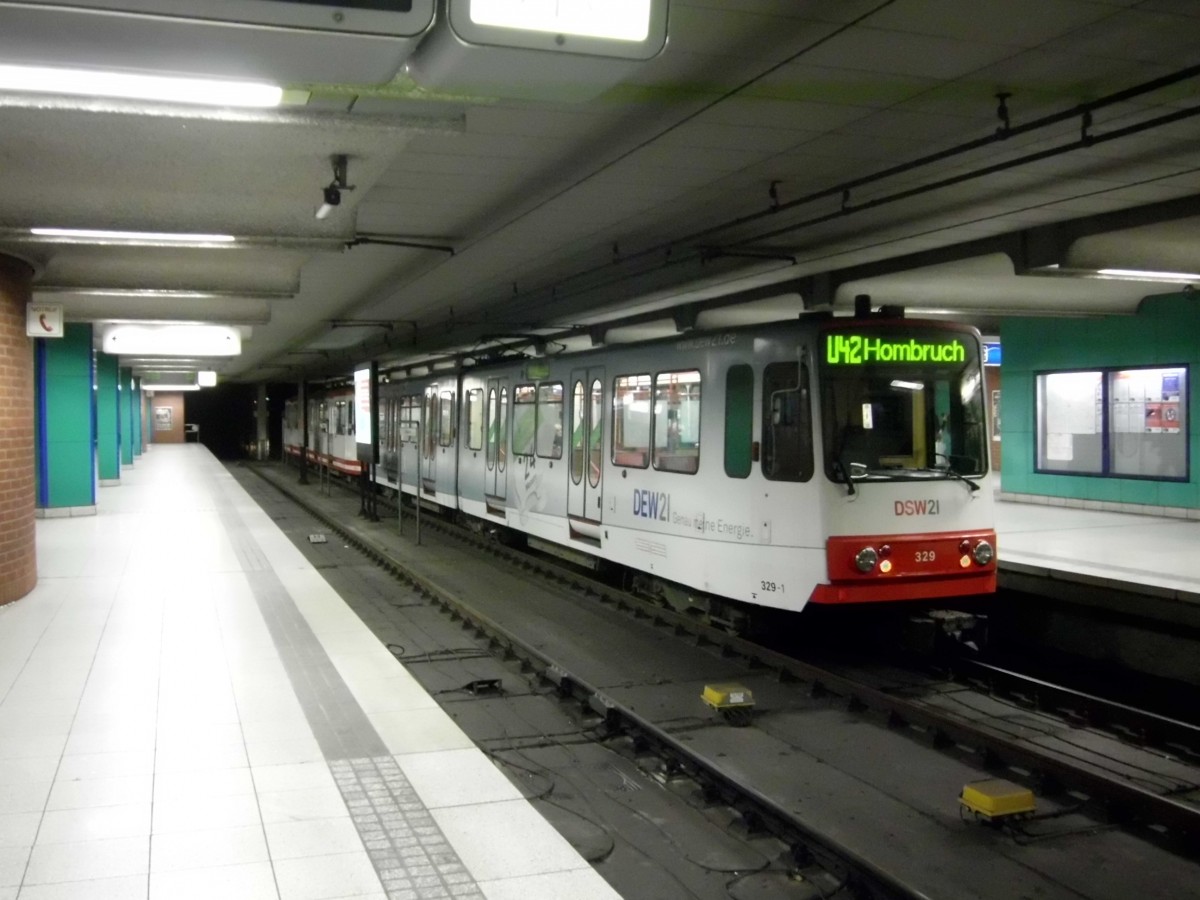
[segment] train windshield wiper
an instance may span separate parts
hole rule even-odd
[[[909,470],[912,471],[942,475],[949,480],[956,480],[964,484],[972,494],[978,491],[980,487],[976,482],[969,479],[949,465],[943,467],[921,468]]]

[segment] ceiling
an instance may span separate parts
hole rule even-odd
[[[35,300],[64,304],[68,321],[210,321],[242,327],[242,354],[232,359],[194,361],[227,379],[283,381],[333,376],[369,356],[393,367],[547,339],[565,347],[794,315],[806,308],[850,309],[856,294],[967,319],[993,331],[1006,314],[1132,313],[1141,297],[1178,286],[1080,276],[1104,267],[1200,272],[1200,8],[1189,0],[973,0],[966,15],[960,0],[670,0],[667,47],[648,62],[621,62],[615,83],[562,97],[562,59],[525,50],[549,77],[514,80],[507,69],[467,93],[420,85],[402,69],[383,85],[287,80],[289,102],[278,109],[252,111],[0,92],[0,252],[28,259],[36,268]],[[110,241],[65,242],[29,234],[37,226],[235,235],[233,245],[128,246]],[[348,189],[329,217],[314,218],[336,156],[346,155]],[[27,1],[0,0],[0,32]],[[322,78],[338,79],[337,55],[323,59]],[[134,55],[140,37],[115,30]],[[64,53],[47,34],[46,55]],[[13,53],[0,37],[0,64]]]

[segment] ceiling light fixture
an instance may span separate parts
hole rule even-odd
[[[1182,282],[1200,282],[1200,273],[1172,272],[1113,268],[1096,270],[1098,275],[1111,278],[1136,280]]]
[[[0,65],[0,90],[174,102],[197,105],[266,108],[280,106],[283,95],[282,88],[268,83],[138,74],[112,71],[56,68],[35,66]]]
[[[331,163],[333,171],[333,179],[330,184],[323,189],[323,203],[316,209],[315,218],[322,221],[341,203],[341,191],[354,190],[354,186],[347,184],[348,157],[344,154],[338,154],[331,157]]]
[[[130,325],[111,325],[104,329],[101,347],[106,354],[128,356],[133,355],[167,357],[213,357],[238,356],[241,351],[241,334],[235,327],[208,325]]]
[[[33,236],[51,238],[67,242],[139,244],[227,244],[236,242],[237,238],[232,235],[218,234],[150,232],[89,229],[49,228],[32,228],[30,232]]]
[[[1081,278],[1185,284],[1190,283],[1200,283],[1200,273],[1150,270],[1123,268],[1085,268],[1067,267],[1055,264],[1028,270],[1027,275]]]
[[[652,4],[651,0],[611,0],[602,4],[587,2],[533,3],[515,4],[506,0],[471,0],[469,6],[471,22],[479,25],[532,30],[550,33],[631,41],[645,41],[650,29]]]

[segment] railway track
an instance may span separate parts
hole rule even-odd
[[[438,530],[478,552],[485,552],[573,591],[592,594],[613,607],[755,671],[793,691],[883,725],[948,754],[1025,782],[1047,797],[1062,797],[1059,810],[1085,810],[1104,817],[1096,825],[1123,824],[1177,848],[1193,846],[1200,829],[1196,772],[1187,762],[1196,745],[1195,730],[1126,708],[1118,716],[1110,704],[1021,679],[1020,674],[974,665],[969,677],[987,692],[933,679],[874,680],[804,663],[601,584],[555,562],[531,558],[439,521]],[[502,624],[489,618],[361,537],[360,529],[328,519],[317,504],[293,498],[385,567],[411,582],[484,634],[500,653],[516,655],[555,687],[599,718],[608,732],[626,734],[637,745],[655,749],[668,771],[685,773],[756,821],[765,824],[796,848],[797,857],[816,856],[843,871],[872,896],[918,896],[910,885],[891,880],[868,861],[835,845],[770,797],[742,784],[687,745],[686,731],[654,720],[546,654]],[[1178,759],[1128,742],[1133,738],[1154,738],[1163,748],[1177,747]],[[1111,723],[1124,740],[1070,724],[1087,721]],[[1009,698],[998,697],[996,687],[1002,677]]]

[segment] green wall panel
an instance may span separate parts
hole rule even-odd
[[[117,387],[119,374],[117,357],[102,353],[97,353],[96,367],[97,383],[96,397],[97,415],[97,453],[98,477],[105,482],[120,479],[120,452],[118,396]]]
[[[141,389],[141,377],[136,377],[133,382],[134,386],[132,415],[133,429],[133,454],[135,458],[140,456],[143,450],[142,419],[142,414],[144,406],[143,399],[144,395]]]
[[[86,507],[95,505],[95,460],[92,328],[90,324],[68,323],[61,339],[39,339],[36,356],[37,430],[36,448],[38,480],[37,501],[40,508]]]
[[[1012,318],[1002,323],[1004,389],[1001,398],[1003,488],[1008,492],[1158,506],[1200,507],[1200,374],[1200,303],[1193,294],[1169,294],[1146,298],[1136,315],[1057,320],[1049,327],[1045,318]],[[1039,372],[1078,369],[1151,366],[1171,364],[1189,365],[1187,426],[1189,431],[1189,481],[1185,483],[1102,477],[1040,474],[1036,472],[1036,377]]]
[[[132,405],[133,383],[132,369],[126,368],[119,368],[119,397],[121,464],[126,465],[133,465],[133,438],[134,434],[132,422],[133,412],[136,407]]]

